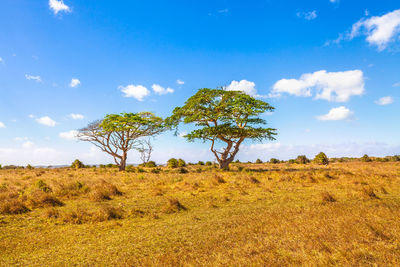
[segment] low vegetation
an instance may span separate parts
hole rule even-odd
[[[272,163],[247,164],[233,163],[229,171],[222,171],[211,163],[179,167],[176,159],[176,168],[164,167],[131,167],[132,171],[121,172],[117,167],[42,169],[0,169],[0,266],[31,265],[40,266],[53,265],[150,266],[297,266],[301,265],[318,266],[400,266],[400,260],[400,163],[396,161],[378,162],[371,156],[371,162],[332,163],[323,165],[312,162],[306,164]]]

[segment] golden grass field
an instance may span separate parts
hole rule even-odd
[[[147,168],[145,173],[125,172],[105,168],[69,169],[0,170],[0,266],[41,266],[271,266],[400,266],[400,163],[391,162],[381,163],[374,162],[366,163],[355,162],[351,163],[335,163],[328,166],[288,164],[232,164],[231,171],[225,172],[206,166],[187,166],[188,173],[179,173],[177,169],[162,168],[161,173],[152,173]],[[241,172],[238,166],[245,167]]]

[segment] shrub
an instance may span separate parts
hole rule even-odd
[[[135,172],[136,169],[135,168],[133,165],[128,165],[125,170],[127,172]]]
[[[264,162],[260,159],[257,159],[255,163],[260,164]]]
[[[170,168],[177,168],[178,166],[178,160],[174,158],[172,158],[167,161],[167,166]]]
[[[288,160],[289,165],[290,164],[292,164],[296,163],[296,160],[295,159],[292,159]]]
[[[151,171],[151,173],[159,174],[162,170],[160,169],[162,168],[153,168]]]
[[[47,193],[52,192],[52,189],[42,180],[38,180],[36,183],[36,187],[42,191]]]
[[[202,165],[201,166],[206,164],[202,161],[200,161],[199,160],[198,165]]]
[[[238,159],[234,162],[236,163],[240,163],[240,160]]]
[[[31,208],[36,208],[51,207],[62,206],[65,204],[62,202],[57,198],[53,195],[40,190],[35,190],[37,191],[32,192],[29,197],[27,201],[27,205]]]
[[[315,156],[314,161],[315,163],[323,165],[327,165],[329,162],[329,160],[325,153],[321,152],[319,154]]]
[[[157,167],[156,163],[154,161],[150,161],[146,163],[145,166],[145,167],[152,168]]]
[[[310,160],[304,155],[299,155],[296,159],[296,163],[301,164],[306,164],[310,162]]]
[[[182,159],[179,159],[178,162],[178,167],[185,167],[186,166],[186,162]]]
[[[180,167],[182,168],[179,168],[178,172],[184,174],[189,172],[186,168]]]
[[[361,156],[361,161],[364,162],[371,162],[372,160],[366,153],[362,158]]]
[[[281,162],[279,160],[275,158],[271,158],[269,162],[273,164],[277,164]]]
[[[32,167],[29,163],[26,168],[26,169],[31,170],[35,168],[33,167]]]
[[[89,197],[91,200],[96,201],[110,200],[111,196],[122,195],[122,192],[118,190],[118,188],[114,185],[103,180],[100,183],[94,186],[91,191]]]
[[[167,206],[165,206],[163,211],[168,214],[174,213],[177,212],[184,210],[184,211],[188,209],[180,203],[177,199],[168,199],[168,203]]]
[[[213,165],[211,161],[208,161],[204,164],[207,166],[212,166]]]
[[[84,168],[84,164],[79,160],[77,159],[71,164],[71,168],[80,169],[80,168]]]
[[[322,195],[322,201],[325,203],[330,203],[335,202],[337,201],[335,197],[327,192],[323,192]]]

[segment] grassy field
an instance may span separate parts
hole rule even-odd
[[[142,172],[119,172],[114,169],[97,168],[85,169],[66,169],[0,170],[0,265],[43,266],[99,265],[138,266],[306,266],[400,266],[400,163],[335,163],[328,166],[287,164],[234,164],[229,172],[223,172],[209,166],[187,166],[188,173],[180,173],[178,169],[161,168],[160,173]]]

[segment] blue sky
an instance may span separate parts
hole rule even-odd
[[[304,154],[312,157],[321,150],[332,156],[359,156],[365,153],[378,156],[400,153],[400,122],[400,4],[393,0],[369,1],[332,0],[286,1],[279,0],[247,1],[154,1],[36,0],[2,0],[0,6],[0,164],[68,164],[77,157],[89,164],[111,162],[111,158],[87,144],[72,139],[73,131],[109,113],[151,111],[164,118],[200,88],[224,86],[234,90],[242,90],[268,102],[276,108],[275,113],[264,115],[270,126],[278,129],[277,141],[261,144],[246,142],[237,156],[242,160],[268,159],[274,157],[285,159]],[[207,143],[188,143],[183,139],[166,132],[154,141],[155,151],[153,157],[157,162],[165,162],[170,156],[181,157],[191,161],[212,160]],[[132,152],[129,162],[138,162],[138,156]],[[191,127],[183,127],[181,131],[189,131]]]

